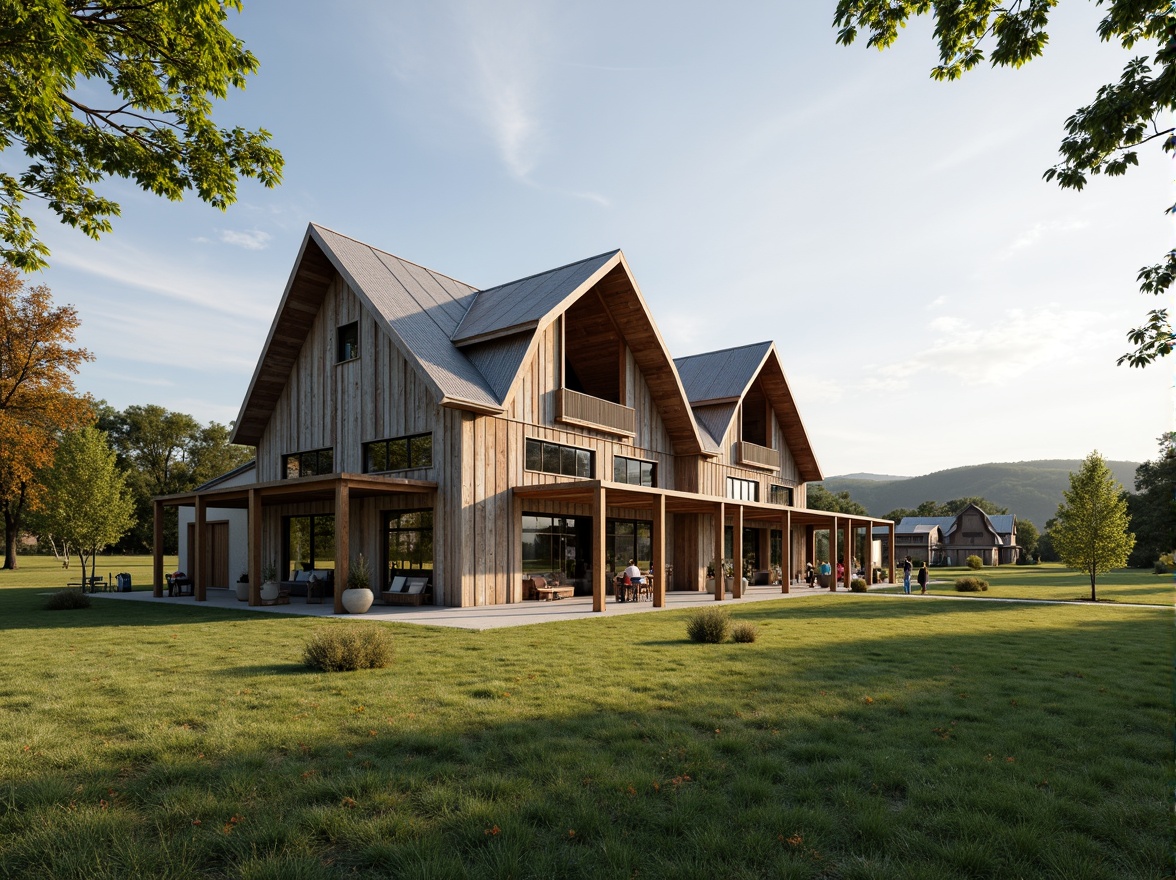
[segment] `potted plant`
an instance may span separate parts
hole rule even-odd
[[[734,569],[733,562],[724,560],[722,564],[724,575],[724,588],[728,591],[733,591],[734,587]]]
[[[715,563],[713,559],[707,564],[706,573],[706,582],[705,587],[707,592],[712,593],[714,592],[715,582]]]
[[[260,592],[260,597],[263,602],[277,600],[280,590],[278,579],[277,565],[272,561],[263,565],[261,573],[262,581]]]
[[[346,583],[346,588],[343,592],[341,598],[343,606],[348,613],[357,614],[366,612],[371,606],[374,600],[374,595],[370,587],[371,578],[370,571],[365,557],[361,552],[351,564]]]
[[[242,573],[236,585],[236,596],[239,601],[248,601],[249,597],[249,593],[248,572]]]

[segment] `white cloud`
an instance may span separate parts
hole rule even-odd
[[[220,232],[220,240],[224,243],[244,248],[253,251],[263,250],[267,247],[272,237],[269,233],[257,229],[248,231],[224,230]]]
[[[947,295],[942,295],[931,301],[927,306],[928,309],[935,309],[944,306],[949,301]]]
[[[1062,221],[1038,222],[1028,229],[1023,231],[1005,250],[1001,255],[1001,259],[1008,259],[1018,252],[1034,246],[1044,237],[1058,233],[1068,232],[1086,228],[1090,225],[1086,221],[1071,220]]]

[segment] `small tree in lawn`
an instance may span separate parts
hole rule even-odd
[[[109,448],[104,433],[94,428],[85,428],[65,436],[58,447],[53,465],[45,477],[46,496],[42,517],[46,530],[75,546],[81,561],[84,579],[88,560],[91,578],[95,575],[96,557],[101,550],[120,539],[131,526],[133,504],[126,486],[126,476],[116,467],[114,451]]]
[[[1049,532],[1054,548],[1065,565],[1089,573],[1091,588],[1091,601],[1096,601],[1096,574],[1125,566],[1136,537],[1128,531],[1129,519],[1122,487],[1114,478],[1101,455],[1093,451],[1085,460],[1078,472],[1070,474],[1070,489],[1063,492],[1065,501],[1059,506],[1055,524]]]

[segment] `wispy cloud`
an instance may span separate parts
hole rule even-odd
[[[267,247],[272,238],[269,233],[257,229],[245,231],[233,230],[222,230],[219,235],[221,242],[253,251],[263,250]]]
[[[1089,222],[1076,220],[1040,222],[1021,232],[1018,236],[1001,254],[1001,259],[1008,259],[1019,252],[1034,246],[1044,238],[1057,233],[1064,233],[1083,229],[1089,226]]]
[[[927,309],[937,309],[947,304],[949,298],[945,295],[941,295],[932,301],[927,305]]]

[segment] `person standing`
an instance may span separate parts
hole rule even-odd
[[[920,593],[925,596],[929,575],[926,562],[922,562],[920,569],[917,575],[917,581],[920,586]]]
[[[911,583],[912,563],[911,556],[907,555],[902,565],[903,573],[903,590],[904,594],[911,594]]]

